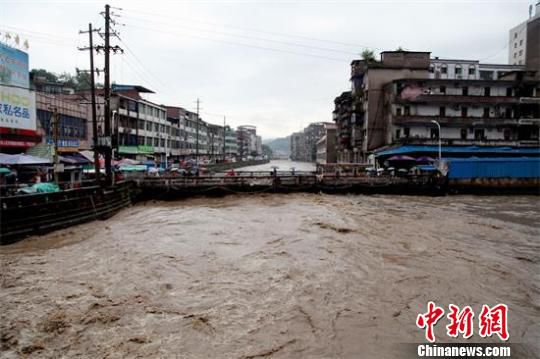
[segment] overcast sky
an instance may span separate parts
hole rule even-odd
[[[433,56],[448,58],[477,59],[487,63],[507,63],[508,30],[528,18],[528,7],[533,1],[308,1],[120,1],[112,0],[108,3],[123,10],[114,9],[121,40],[111,41],[127,50],[124,55],[114,55],[112,61],[112,80],[119,83],[144,85],[157,93],[146,97],[159,104],[176,105],[194,110],[197,97],[202,101],[202,117],[209,122],[222,123],[221,113],[227,116],[227,122],[234,126],[245,124],[256,125],[263,138],[280,137],[301,129],[311,122],[332,121],[333,98],[349,88],[349,65],[366,46],[377,52],[402,47],[409,50],[431,51]],[[7,30],[29,40],[30,68],[46,68],[52,72],[74,71],[74,67],[89,68],[88,52],[77,51],[77,47],[87,46],[88,35],[79,35],[78,30],[87,28],[90,21],[97,27],[103,27],[103,18],[99,15],[106,2],[94,1],[18,1],[0,0],[0,40]]]

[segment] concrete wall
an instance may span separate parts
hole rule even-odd
[[[537,79],[540,79],[540,17],[537,18],[529,22],[527,28],[526,62],[526,68],[531,71],[538,71],[537,75]]]
[[[379,69],[375,68],[370,70],[364,79],[368,93],[367,110],[368,121],[364,121],[364,129],[368,129],[368,141],[364,144],[363,151],[369,151],[380,147],[386,143],[387,123],[384,116],[384,103],[383,99],[384,95],[383,88],[386,84],[396,79],[413,78],[429,78],[429,73],[428,68],[412,70],[410,69]]]

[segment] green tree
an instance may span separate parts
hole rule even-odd
[[[365,49],[361,54],[362,60],[366,61],[367,62],[374,62],[375,60],[375,56],[373,51],[368,49]]]
[[[60,74],[53,73],[48,71],[44,69],[32,69],[30,72],[31,76],[34,80],[37,78],[44,78],[47,82],[62,83],[66,86],[74,88],[77,91],[82,91],[91,89],[91,84],[90,73],[76,70],[75,74],[64,72]],[[96,83],[96,88],[101,88],[104,86],[100,83]]]
[[[35,78],[40,77],[44,78],[47,82],[57,82],[58,80],[58,76],[54,73],[48,71],[44,69],[32,69],[30,72],[31,77],[35,79]]]

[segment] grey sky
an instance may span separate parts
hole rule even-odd
[[[112,10],[122,16],[117,20],[126,26],[116,26],[123,43],[116,40],[112,43],[130,49],[126,54],[113,56],[113,80],[118,83],[141,84],[154,90],[157,94],[146,97],[151,101],[193,109],[198,96],[202,102],[202,117],[209,122],[222,123],[222,118],[211,114],[226,114],[228,123],[234,126],[245,124],[256,125],[264,138],[283,136],[302,128],[311,122],[332,120],[333,98],[349,87],[349,63],[368,45],[377,52],[395,49],[399,46],[412,50],[431,51],[433,56],[448,58],[478,59],[488,63],[507,63],[508,30],[527,18],[530,1],[315,1],[253,1],[201,2],[121,1],[111,0],[109,4],[124,10]],[[29,39],[30,68],[45,68],[53,72],[74,71],[75,67],[88,68],[88,53],[77,51],[77,46],[87,46],[87,35],[78,35],[79,29],[87,29],[89,21],[103,28],[103,20],[99,15],[106,2],[86,2],[12,1],[0,0],[0,39],[7,30]]]

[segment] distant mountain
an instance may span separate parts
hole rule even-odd
[[[274,156],[281,157],[288,157],[290,154],[290,136],[289,136],[282,138],[278,138],[266,141],[264,141],[265,144],[271,148],[274,154]]]

